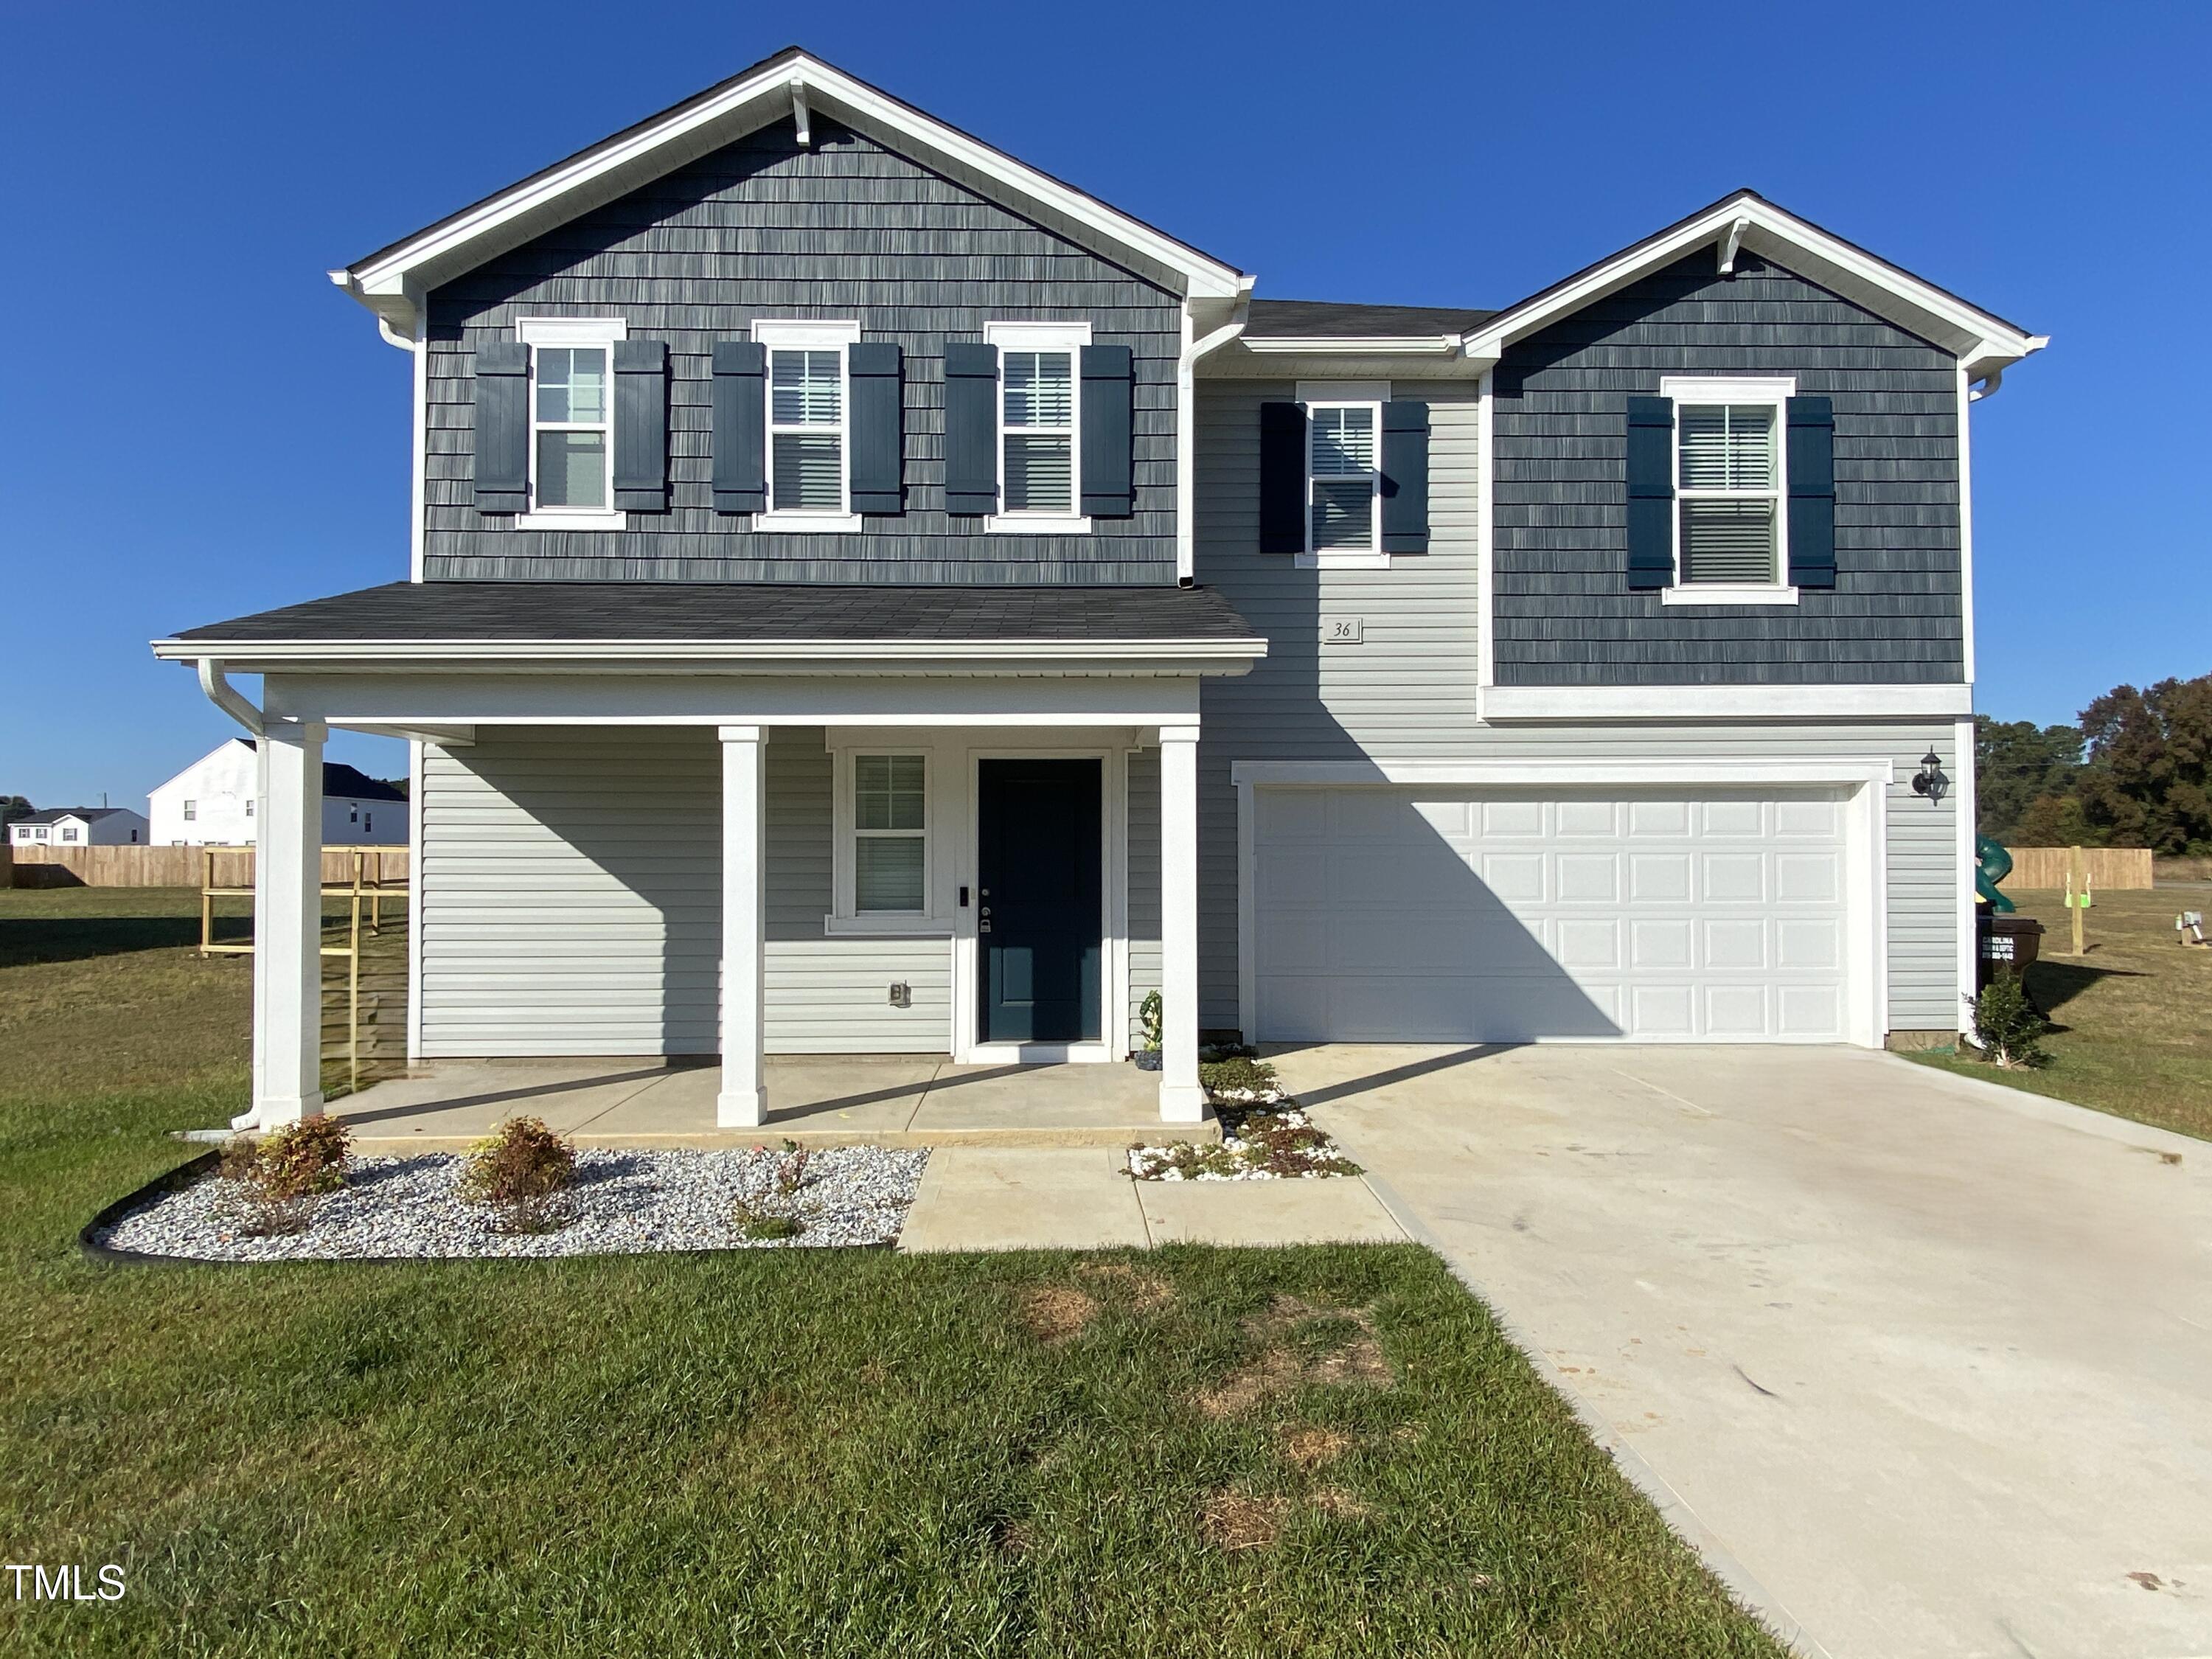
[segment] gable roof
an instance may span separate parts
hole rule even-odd
[[[65,818],[74,818],[90,823],[119,813],[130,812],[131,809],[106,807],[66,807],[46,809],[27,814],[9,821],[12,824],[50,825]]]
[[[348,763],[325,762],[323,769],[323,793],[325,799],[334,798],[374,801],[404,802],[408,796],[391,783],[371,778]]]
[[[1468,356],[1494,362],[1512,343],[1708,244],[1722,260],[1737,246],[1767,258],[1953,354],[1975,378],[1992,377],[2048,343],[2048,337],[2035,336],[1810,222],[1746,187],[1489,317],[1467,333],[1462,345]]]
[[[793,46],[331,274],[331,277],[404,336],[412,328],[419,295],[527,240],[773,122],[796,117],[802,128],[816,109],[872,137],[885,137],[945,175],[989,197],[1011,201],[1039,222],[1195,297],[1234,298],[1251,283],[1235,268]]]

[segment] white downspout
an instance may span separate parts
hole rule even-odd
[[[258,739],[264,734],[264,712],[246,699],[227,678],[225,664],[220,659],[201,658],[196,663],[199,684],[204,695],[218,708],[229,715]]]
[[[1194,338],[1191,302],[1187,299],[1181,311],[1182,346],[1177,366],[1177,477],[1176,541],[1178,583],[1188,587],[1194,581],[1195,426],[1194,367],[1197,361],[1237,337],[1246,327],[1255,276],[1240,276],[1239,290],[1230,321],[1200,338]]]

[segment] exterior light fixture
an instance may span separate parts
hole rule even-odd
[[[1939,803],[1948,792],[1950,781],[1941,769],[1940,759],[1932,746],[1921,762],[1921,769],[1910,781],[1914,793],[1929,799],[1931,803]]]

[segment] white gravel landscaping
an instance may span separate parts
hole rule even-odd
[[[1216,1091],[1213,1097],[1223,1123],[1224,1138],[1218,1144],[1182,1141],[1131,1146],[1127,1170],[1134,1180],[1166,1182],[1218,1182],[1313,1179],[1361,1174],[1328,1134],[1313,1126],[1305,1112],[1292,1104],[1240,1109],[1229,1103],[1231,1091]],[[1283,1099],[1279,1091],[1268,1091],[1273,1100]]]
[[[346,1188],[316,1200],[307,1227],[289,1236],[251,1237],[240,1229],[240,1184],[212,1176],[158,1198],[94,1237],[108,1248],[192,1259],[257,1261],[375,1257],[529,1257],[732,1249],[874,1245],[895,1241],[918,1188],[928,1152],[861,1146],[815,1150],[805,1164],[804,1185],[787,1199],[776,1191],[786,1154],[766,1150],[579,1151],[573,1188],[562,1196],[567,1224],[543,1234],[502,1231],[498,1213],[462,1198],[458,1183],[465,1161],[458,1156],[358,1157],[348,1160]],[[758,1208],[788,1212],[804,1224],[795,1237],[763,1239],[744,1237],[736,1212],[740,1200]]]

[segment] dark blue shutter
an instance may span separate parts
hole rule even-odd
[[[475,507],[483,514],[516,514],[528,510],[530,348],[521,342],[501,340],[480,343],[474,354],[474,464]]]
[[[1266,402],[1260,405],[1260,468],[1259,548],[1262,554],[1296,554],[1306,551],[1306,453],[1309,422],[1304,407],[1297,403]]]
[[[1080,506],[1082,513],[1093,517],[1127,518],[1133,514],[1133,353],[1127,344],[1086,345],[1080,351],[1081,406]]]
[[[896,514],[903,513],[902,351],[899,344],[885,342],[858,342],[847,348],[851,442],[849,485],[851,510],[856,514]]]
[[[726,514],[750,514],[766,511],[765,429],[766,350],[763,345],[753,342],[723,341],[714,343],[713,362],[713,493],[715,511]]]
[[[1392,401],[1382,405],[1382,548],[1386,554],[1425,554],[1429,550],[1429,405],[1419,401]]]
[[[1671,398],[1633,396],[1626,400],[1627,585],[1631,590],[1657,590],[1672,586],[1674,574],[1673,537],[1673,437],[1674,407]]]
[[[1788,494],[1789,580],[1801,588],[1832,589],[1837,586],[1832,405],[1830,398],[1807,396],[1787,399],[1786,483]]]
[[[667,349],[665,341],[623,339],[614,343],[614,507],[623,511],[664,512],[667,507]]]
[[[996,511],[998,501],[998,428],[999,351],[994,344],[947,341],[945,346],[945,512],[956,515],[988,514]]]

